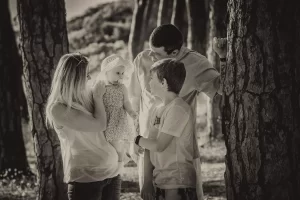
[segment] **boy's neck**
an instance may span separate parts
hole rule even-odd
[[[178,94],[177,94],[173,92],[167,92],[162,96],[160,97],[164,105],[167,105],[168,104],[176,98],[178,97]]]

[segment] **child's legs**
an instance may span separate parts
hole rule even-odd
[[[162,189],[156,188],[156,200],[197,200],[196,188],[188,188],[170,189]]]
[[[120,140],[113,140],[115,141],[110,141],[110,143],[116,150],[118,154],[119,160],[118,160],[119,162],[123,161],[125,152],[124,151],[123,146],[124,148],[124,142]]]

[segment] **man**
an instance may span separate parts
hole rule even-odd
[[[183,44],[183,37],[181,32],[172,24],[158,26],[151,34],[149,41],[150,49],[145,50],[139,54],[137,56],[134,60],[134,71],[131,77],[131,82],[129,86],[129,93],[132,99],[133,108],[139,113],[139,119],[140,135],[147,137],[147,131],[146,127],[149,115],[149,110],[155,101],[154,97],[151,95],[149,83],[150,79],[150,71],[152,64],[156,61],[166,58],[173,58],[183,63],[186,69],[186,78],[182,88],[179,94],[192,108],[194,115],[196,115],[197,95],[199,92],[203,92],[212,99],[217,93],[221,93],[220,88],[220,74],[209,62],[206,57],[194,51],[182,46]],[[149,157],[149,151],[146,150],[144,154],[144,159],[141,155],[138,163],[139,173],[139,184],[143,194],[148,193],[150,199],[152,188],[150,188],[152,184],[152,171],[147,166],[151,165]],[[199,153],[194,157],[199,159]]]

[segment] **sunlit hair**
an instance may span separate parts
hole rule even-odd
[[[51,113],[51,107],[54,103],[59,102],[66,105],[68,109],[73,108],[80,110],[84,112],[92,113],[92,101],[90,93],[86,87],[88,67],[88,62],[87,58],[79,53],[69,53],[71,54],[66,54],[61,57],[58,64],[54,74],[51,86],[50,94],[48,98],[46,109],[46,117],[47,123],[53,127],[53,117]]]

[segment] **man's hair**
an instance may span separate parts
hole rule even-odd
[[[168,53],[166,54],[170,54],[175,50],[180,50],[183,44],[183,36],[179,29],[175,26],[171,24],[166,24],[159,26],[153,30],[153,31],[150,36],[150,42],[153,46],[157,48],[164,47],[164,50]]]
[[[167,58],[169,59],[163,59],[153,64],[153,68],[150,71],[151,74],[156,72],[159,81],[163,82],[163,79],[165,79],[168,85],[168,91],[173,92],[177,94],[179,94],[180,91],[184,83],[186,75],[186,72],[185,67],[183,63],[174,59],[173,59]]]

